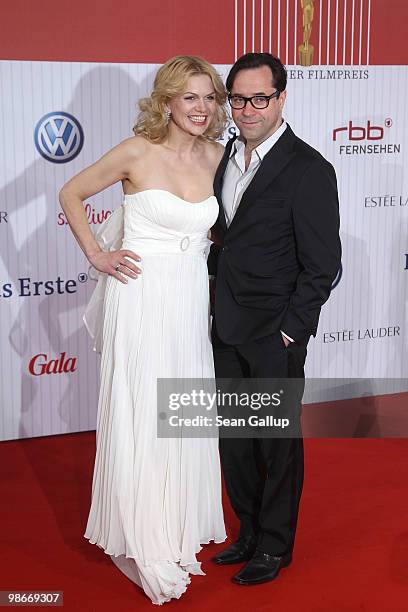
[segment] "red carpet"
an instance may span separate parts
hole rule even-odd
[[[306,440],[306,476],[294,563],[281,573],[276,582],[254,587],[240,587],[229,582],[235,567],[217,568],[208,559],[223,546],[208,545],[200,555],[207,577],[194,576],[189,589],[182,599],[165,605],[172,610],[298,611],[306,612],[381,611],[401,612],[408,610],[408,440],[389,439],[329,440]],[[94,433],[86,433],[1,443],[0,447],[1,483],[1,535],[0,590],[62,590],[64,594],[64,610],[104,611],[125,612],[154,609],[141,592],[116,570],[105,554],[82,538],[88,511],[94,451]],[[226,518],[230,536],[235,537],[237,524],[226,502]]]

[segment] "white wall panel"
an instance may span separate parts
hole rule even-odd
[[[150,64],[102,64],[4,61],[0,63],[1,104],[0,127],[0,375],[0,440],[92,429],[95,425],[98,382],[98,361],[82,323],[82,314],[94,286],[86,276],[89,267],[60,212],[57,194],[63,182],[129,135],[136,115],[136,100],[149,92],[157,66]],[[406,66],[325,66],[305,68],[289,66],[288,95],[285,116],[296,133],[322,152],[334,165],[338,174],[342,218],[343,276],[323,309],[317,339],[310,341],[307,374],[314,378],[362,379],[358,386],[340,382],[334,391],[323,390],[318,398],[349,397],[362,391],[379,393],[407,389],[406,333],[408,272],[404,258],[407,252],[408,188],[405,172],[408,129],[406,110],[408,72]],[[84,145],[78,156],[68,163],[53,163],[41,157],[34,144],[34,127],[46,113],[61,111],[74,115],[84,130]],[[73,371],[36,376],[29,372],[29,363],[36,354],[47,354],[47,361],[59,359],[62,352]],[[89,209],[101,218],[121,202],[121,188],[116,186],[88,200]],[[351,122],[354,127],[380,126],[384,131],[382,140],[350,141],[346,132],[341,132],[333,142],[333,130]],[[339,146],[399,145],[400,151],[380,154],[346,154]],[[381,206],[366,206],[366,198],[386,197]],[[388,330],[385,337],[369,337],[366,330]],[[237,31],[237,52],[241,53],[241,33]],[[225,75],[229,66],[219,66],[220,72]],[[41,370],[40,358],[34,373]]]

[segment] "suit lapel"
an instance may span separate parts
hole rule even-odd
[[[288,124],[287,128],[279,139],[269,152],[264,157],[255,175],[243,195],[230,226],[236,224],[251,204],[275,179],[282,171],[294,156],[293,145],[296,138]]]
[[[224,231],[227,229],[225,216],[222,199],[222,189],[223,177],[229,160],[231,149],[236,138],[237,137],[230,139],[225,148],[224,154],[218,167],[215,175],[214,182],[214,193],[217,198],[219,205],[219,215],[218,220]]]

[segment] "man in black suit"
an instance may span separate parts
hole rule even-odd
[[[214,358],[217,378],[303,378],[307,344],[311,335],[316,335],[320,309],[329,296],[332,283],[339,269],[341,253],[336,175],[332,165],[315,150],[296,136],[281,115],[286,97],[286,71],[280,60],[267,53],[252,53],[242,56],[232,67],[226,83],[234,121],[240,131],[239,138],[230,140],[216,175],[214,189],[220,205],[220,212],[214,231],[220,242],[212,247],[209,258],[209,273],[216,277],[213,331]],[[303,440],[299,434],[290,438],[235,439],[220,438],[220,451],[224,477],[232,506],[240,521],[239,539],[213,559],[218,564],[248,563],[233,577],[238,584],[256,584],[275,579],[280,570],[291,562],[303,479]],[[300,431],[300,401],[296,411]]]

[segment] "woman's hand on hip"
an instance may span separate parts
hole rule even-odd
[[[124,284],[128,283],[127,276],[133,279],[137,279],[139,274],[141,274],[141,269],[133,262],[140,262],[142,258],[132,251],[123,249],[124,250],[110,251],[112,252],[99,251],[89,256],[89,260],[92,266],[99,271],[110,275],[116,278]]]

